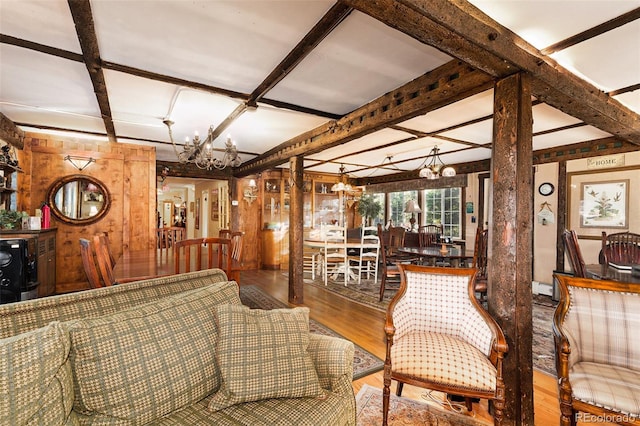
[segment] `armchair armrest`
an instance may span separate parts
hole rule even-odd
[[[354,346],[352,342],[344,339],[335,337],[311,334],[308,351],[314,363],[322,387],[333,391],[341,393],[346,390],[353,392],[351,382],[353,375]],[[348,386],[348,389],[345,388],[345,382]]]

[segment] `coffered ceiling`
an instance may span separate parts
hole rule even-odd
[[[174,120],[173,132],[179,142],[197,130],[202,136],[212,125],[220,135],[215,142],[219,149],[230,132],[241,154],[243,165],[235,171],[237,175],[255,173],[266,167],[286,166],[289,155],[305,155],[305,170],[336,173],[343,163],[351,177],[372,177],[417,169],[437,144],[446,163],[458,164],[490,159],[492,138],[493,82],[520,69],[533,75],[534,151],[579,143],[597,144],[607,140],[627,150],[640,148],[640,0],[497,1],[343,0],[210,0],[200,1],[166,0],[153,2],[140,0],[0,0],[0,112],[23,130],[88,136],[111,141],[156,146],[158,161],[176,161],[163,119]],[[409,95],[402,88],[419,78]],[[363,117],[367,113],[357,130],[352,118]],[[385,96],[396,101],[390,105]]]

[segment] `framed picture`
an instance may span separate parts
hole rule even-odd
[[[585,182],[581,183],[580,199],[581,203],[580,216],[580,227],[587,228],[628,228],[629,206],[628,208],[629,188],[629,179],[620,180],[593,182]]]
[[[214,221],[218,221],[219,219],[219,196],[218,191],[219,190],[215,189],[211,191],[211,220]]]
[[[200,198],[197,198],[195,202],[195,219],[194,223],[195,229],[200,229]]]

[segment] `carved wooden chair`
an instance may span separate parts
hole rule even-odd
[[[88,280],[90,288],[97,288],[104,287],[100,277],[96,263],[93,245],[91,241],[87,239],[79,238],[80,245],[81,251],[81,256],[84,270]]]
[[[553,317],[553,326],[561,426],[576,426],[577,412],[584,412],[610,419],[612,423],[628,425],[640,425],[640,352],[637,336],[640,325],[640,288],[636,285],[604,280],[595,280],[555,274],[560,286],[560,300]]]
[[[488,284],[487,262],[488,254],[488,230],[485,230],[478,228],[476,233],[474,249],[474,254],[472,262],[472,267],[477,269],[478,271],[475,282],[475,292],[479,294],[479,301],[484,304],[487,300]]]
[[[630,232],[616,233],[607,235],[603,230],[602,235],[602,263],[608,266],[612,263],[619,265],[627,265],[640,264],[640,235]]]
[[[236,231],[228,233],[229,237],[228,237],[231,241],[231,258],[230,275],[227,277],[231,280],[234,280],[239,283],[240,281],[240,272],[242,269],[243,236],[245,234],[241,231]]]
[[[480,305],[474,294],[475,268],[444,268],[405,264],[400,264],[401,287],[388,306],[385,327],[387,341],[384,374],[383,403],[383,425],[387,425],[390,397],[390,386],[393,379],[398,382],[396,394],[400,397],[404,383],[464,397],[468,411],[472,409],[472,398],[490,399],[493,403],[494,424],[500,425],[503,417],[505,387],[502,375],[503,358],[508,349],[504,334],[494,319]]]
[[[585,263],[581,251],[576,233],[574,230],[564,230],[562,237],[564,244],[566,254],[572,269],[573,275],[576,277],[586,277]]]

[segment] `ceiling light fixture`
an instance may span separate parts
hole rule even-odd
[[[340,178],[339,182],[335,184],[331,187],[331,191],[333,192],[348,191],[352,191],[353,189],[351,185],[347,183],[345,183],[346,177],[346,170],[343,164],[342,163],[339,170],[340,172]]]
[[[213,145],[214,135],[214,127],[210,126],[207,137],[203,140],[200,139],[198,132],[196,131],[192,141],[186,136],[185,143],[182,147],[182,151],[179,151],[178,147],[174,141],[171,126],[175,123],[168,119],[162,121],[168,128],[170,139],[179,162],[183,164],[192,163],[201,169],[211,170],[215,168],[220,170],[230,166],[235,167],[239,166],[242,162],[234,142],[231,139],[230,135],[227,135],[225,146],[223,158],[215,158]]]
[[[437,146],[434,146],[427,158],[425,166],[420,170],[419,175],[420,177],[428,179],[437,179],[441,177],[451,177],[456,175],[456,172],[454,168],[450,166],[446,166],[440,158],[439,154],[439,150]]]

